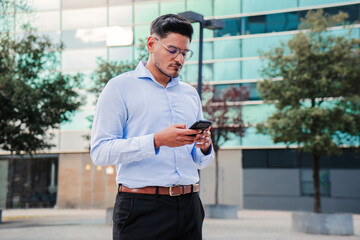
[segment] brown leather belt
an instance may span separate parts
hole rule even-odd
[[[199,184],[196,184],[192,185],[185,185],[166,187],[160,187],[152,186],[141,188],[129,188],[123,185],[119,185],[119,187],[118,191],[121,192],[131,193],[148,194],[154,194],[158,193],[160,195],[178,196],[180,195],[187,194],[200,191],[199,190]]]

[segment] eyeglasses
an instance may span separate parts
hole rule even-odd
[[[164,45],[160,40],[155,37],[156,40],[164,47],[168,50],[170,56],[175,58],[176,57],[181,53],[185,60],[187,60],[191,58],[194,54],[195,53],[191,50],[185,49],[187,50],[182,50],[177,47],[172,46],[172,47],[169,48]]]

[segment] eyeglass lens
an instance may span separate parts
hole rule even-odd
[[[192,57],[192,51],[186,50],[182,51],[178,48],[174,47],[170,47],[169,50],[168,48],[170,56],[175,57],[181,53],[185,59],[188,59]]]

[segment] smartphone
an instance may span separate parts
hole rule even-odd
[[[212,125],[212,122],[210,121],[202,120],[198,120],[200,121],[196,121],[193,125],[188,128],[191,129],[196,129],[194,130],[198,129],[202,130],[202,132],[208,128],[208,127]]]

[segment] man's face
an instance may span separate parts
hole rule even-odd
[[[182,68],[185,61],[185,57],[181,53],[174,57],[170,56],[168,50],[161,44],[163,44],[168,48],[172,47],[176,47],[182,50],[189,49],[190,42],[189,38],[183,35],[176,33],[169,33],[166,38],[162,38],[155,37],[160,41],[155,41],[153,56],[153,63],[158,70],[163,74],[168,77],[174,78],[179,76],[180,71]]]

